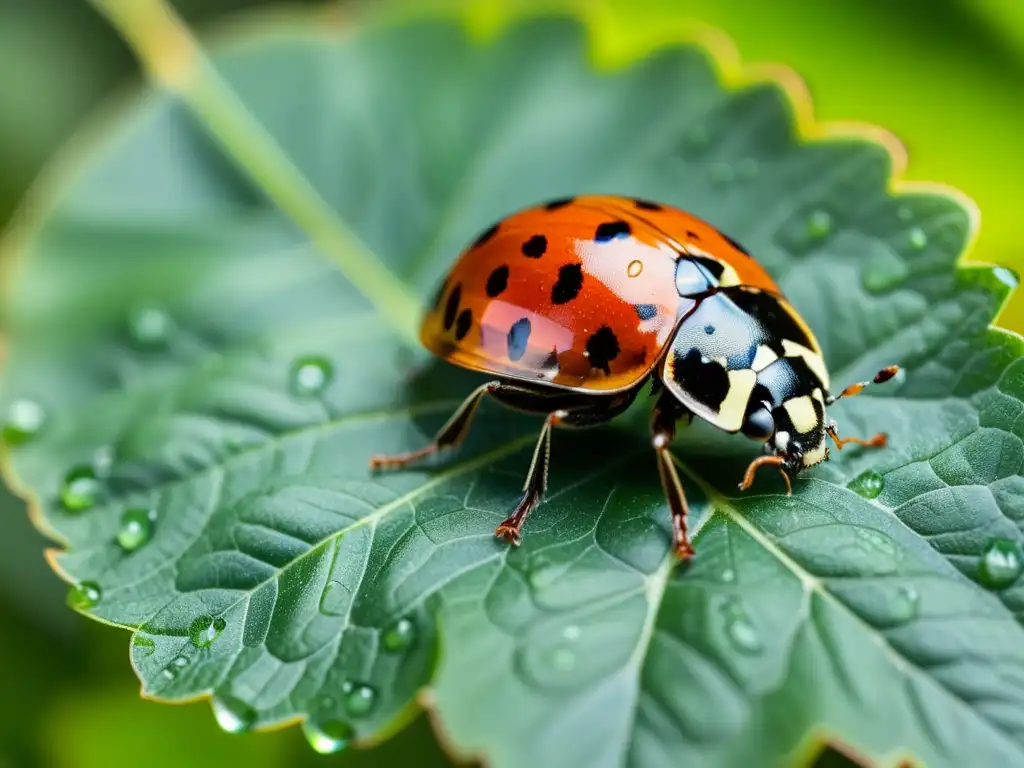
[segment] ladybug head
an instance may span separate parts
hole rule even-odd
[[[819,387],[809,395],[793,395],[776,406],[767,398],[754,399],[746,414],[742,431],[747,437],[764,443],[764,455],[751,462],[740,485],[743,491],[751,486],[757,468],[765,464],[775,465],[781,473],[791,494],[791,478],[809,468],[829,459],[830,453],[827,441],[830,437],[839,450],[849,442],[874,448],[886,445],[886,435],[882,432],[868,440],[849,437],[840,439],[835,421],[828,419],[825,408],[841,398],[858,394],[871,383],[882,383],[891,379],[899,370],[897,366],[890,366],[879,371],[872,382],[860,382],[848,387],[837,396],[825,395]]]
[[[758,466],[765,464],[775,464],[783,474],[789,487],[789,480],[803,471],[829,458],[829,449],[826,443],[827,425],[823,397],[801,396],[791,398],[776,406],[766,400],[754,404],[747,413],[742,431],[748,437],[764,444],[764,455],[750,464],[741,489],[748,487]]]

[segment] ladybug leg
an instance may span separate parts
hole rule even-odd
[[[688,560],[695,554],[688,538],[687,526],[688,506],[683,487],[674,463],[669,447],[675,435],[677,420],[684,415],[678,402],[666,392],[659,399],[653,410],[651,422],[652,444],[655,449],[662,486],[669,506],[672,521],[674,548],[680,560]]]
[[[758,468],[764,465],[777,466],[787,488],[787,496],[792,496],[792,484],[789,476],[782,467],[784,463],[784,459],[776,455],[763,455],[753,460],[748,466],[745,472],[743,480],[738,486],[740,490],[745,491],[749,489],[753,484],[756,472]]]
[[[854,444],[869,447],[884,447],[887,443],[887,433],[881,432],[869,439],[864,439],[856,437],[839,438],[837,426],[833,421],[826,429],[829,436],[835,444],[839,451],[847,444]]]
[[[545,420],[535,449],[530,467],[523,489],[524,495],[514,510],[495,530],[495,536],[503,539],[517,547],[521,542],[521,527],[530,513],[541,501],[546,490],[550,456],[551,429],[562,421],[570,414],[565,410],[558,410],[549,414]]]
[[[391,468],[406,466],[438,452],[443,449],[456,446],[464,440],[469,431],[473,416],[483,398],[501,388],[501,382],[491,381],[477,388],[467,397],[437,434],[432,442],[422,448],[410,452],[389,456],[374,455],[370,461],[370,469]]]

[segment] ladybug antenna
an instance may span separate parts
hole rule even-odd
[[[900,366],[892,365],[881,369],[874,377],[872,381],[864,381],[853,384],[845,388],[842,392],[835,396],[830,395],[826,399],[826,405],[831,405],[838,400],[844,397],[849,397],[857,395],[873,383],[878,384],[885,383],[894,377],[900,370]]]

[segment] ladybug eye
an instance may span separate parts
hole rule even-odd
[[[753,440],[764,442],[770,439],[775,431],[775,424],[772,416],[767,408],[761,407],[750,412],[747,416],[742,429],[743,434]]]

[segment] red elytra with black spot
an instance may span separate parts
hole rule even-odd
[[[695,305],[677,290],[675,274],[680,253],[709,254],[729,268],[718,282],[724,285],[748,284],[778,294],[778,288],[767,272],[735,243],[707,223],[687,213],[645,201],[593,196],[554,202],[515,213],[487,231],[457,259],[421,329],[421,342],[432,352],[460,366],[523,381],[543,381],[577,391],[612,392],[628,389],[651,372],[676,326],[677,318]],[[697,284],[696,293],[710,285]]]
[[[612,196],[584,196],[550,202],[514,213],[481,234],[456,260],[423,320],[420,339],[428,349],[451,363],[497,377],[473,391],[429,445],[406,454],[371,459],[372,467],[403,466],[462,441],[479,402],[487,395],[518,409],[547,414],[520,503],[495,533],[518,545],[522,523],[545,494],[552,426],[594,426],[625,411],[651,377],[662,392],[651,418],[652,441],[672,518],[676,551],[684,559],[694,554],[686,534],[686,499],[669,447],[679,418],[697,416],[728,432],[740,432],[764,445],[764,455],[752,461],[739,487],[749,487],[758,466],[776,465],[790,487],[790,477],[829,457],[826,435],[840,448],[845,444],[885,445],[884,434],[870,439],[840,438],[824,409],[838,398],[859,393],[869,382],[855,384],[831,396],[828,373],[816,338],[765,269],[739,244],[707,222],[681,210],[647,200]],[[878,384],[894,376],[898,368],[889,365],[874,377]]]

